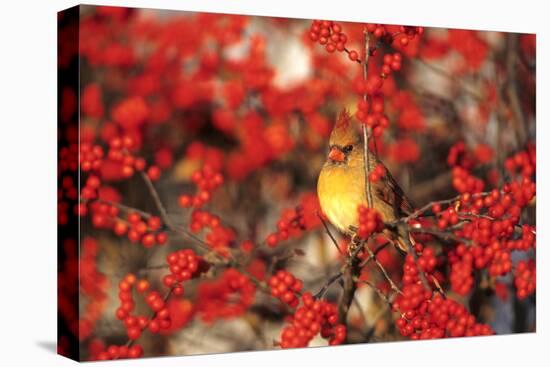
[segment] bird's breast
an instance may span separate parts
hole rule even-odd
[[[321,208],[331,223],[337,227],[341,232],[349,234],[349,226],[358,226],[358,205],[366,202],[364,186],[364,175],[363,170],[341,165],[334,165],[328,164],[323,167],[319,176],[317,189]]]

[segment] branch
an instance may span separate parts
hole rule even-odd
[[[340,323],[346,323],[347,315],[357,287],[354,278],[360,273],[359,260],[356,255],[364,245],[364,241],[353,250],[349,257],[348,262],[343,272],[343,292],[340,300],[338,313]],[[373,200],[370,180],[369,179],[369,164],[370,160],[369,141],[369,129],[364,123],[362,125],[364,156],[364,168],[366,196],[369,207],[373,207]],[[364,30],[365,44],[365,56],[362,63],[363,69],[363,77],[366,83],[368,76],[368,64],[370,53],[369,49],[370,39],[370,35],[366,29]],[[368,98],[366,91],[363,95],[363,99],[367,102]]]
[[[330,238],[340,254],[340,255],[344,255],[344,254],[339,246],[337,241],[331,232],[327,224],[324,219],[318,211],[317,214],[324,227],[326,232]]]
[[[420,58],[412,58],[411,60],[417,64],[421,65],[427,68],[433,72],[439,75],[449,79],[454,82],[458,86],[465,92],[473,97],[478,101],[484,101],[484,97],[476,91],[474,86],[469,85],[467,81],[447,72],[446,70],[424,60]]]
[[[161,219],[166,226],[168,228],[173,231],[184,235],[194,240],[205,250],[212,253],[224,262],[228,261],[209,246],[208,244],[201,239],[185,228],[181,226],[176,225],[172,223],[162,202],[158,193],[153,184],[145,172],[141,171],[140,174],[146,185],[158,211]],[[233,256],[230,249],[228,249],[228,253],[232,258]]]
[[[348,264],[345,264],[340,271],[329,278],[328,280],[323,286],[315,295],[317,299],[324,297],[328,289],[331,285],[342,277],[346,268],[347,268]],[[390,244],[390,242],[381,245],[373,251],[375,256],[376,255]],[[358,265],[361,269],[368,264],[373,258],[369,257],[362,262]]]
[[[369,148],[370,134],[370,128],[363,124],[362,125],[363,140],[364,156],[364,164],[365,184],[368,204],[369,208],[373,206],[373,199],[370,180],[369,181],[370,169],[369,165],[370,163],[370,152]],[[368,78],[368,63],[370,54],[369,47],[370,39],[370,35],[365,29],[364,33],[365,39],[365,57],[363,65],[363,76],[365,83]],[[367,103],[368,97],[366,92],[363,95],[363,100]]]
[[[347,324],[347,317],[349,310],[351,304],[354,298],[355,292],[357,287],[356,283],[354,279],[358,276],[360,272],[359,263],[359,259],[354,255],[350,260],[349,264],[346,268],[343,273],[343,292],[338,306],[338,310],[339,322],[343,324]]]
[[[415,219],[419,217],[427,211],[431,209],[435,204],[443,205],[450,204],[458,201],[461,199],[461,195],[458,195],[452,198],[435,201],[431,201],[419,209],[415,210],[413,213],[408,216],[400,218],[390,223],[395,225],[401,222],[407,222],[412,219]],[[476,193],[471,195],[471,199],[475,199],[480,197],[484,197],[491,194],[491,192],[482,192]]]
[[[140,171],[140,175],[145,183],[153,200],[161,218],[167,227],[173,230],[175,229],[175,227],[168,216],[167,212],[163,205],[158,193],[153,184],[145,172]]]
[[[385,278],[388,282],[389,283],[392,290],[398,293],[402,293],[401,291],[393,281],[383,266],[379,261],[368,245],[367,243],[365,247],[369,255],[369,259],[372,259],[380,270]]]

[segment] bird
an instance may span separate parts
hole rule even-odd
[[[329,147],[327,159],[319,173],[317,184],[317,192],[321,210],[330,223],[336,227],[339,232],[354,239],[359,223],[358,205],[370,206],[366,187],[364,163],[365,159],[363,139],[359,133],[357,126],[347,110],[343,110],[338,115],[334,126],[329,138]],[[372,207],[380,214],[382,220],[387,223],[407,216],[414,212],[414,207],[378,156],[369,150],[369,172],[373,171],[377,166],[381,166],[386,174],[378,180],[371,183]],[[407,252],[408,246],[405,235],[411,240],[411,236],[399,227],[396,233],[385,228],[383,233],[389,237],[400,250]]]

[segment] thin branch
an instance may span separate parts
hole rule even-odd
[[[391,308],[392,304],[390,300],[380,289],[370,282],[366,280],[356,279],[356,281],[364,284],[368,286],[373,289],[382,300]]]
[[[461,199],[461,195],[458,195],[452,198],[434,201],[429,202],[419,209],[416,210],[408,216],[402,217],[389,224],[398,224],[398,222],[407,222],[412,219],[416,219],[427,211],[432,209],[433,206],[438,204],[443,205],[454,203]],[[491,192],[481,192],[479,193],[475,193],[470,196],[471,199],[476,199],[480,197],[484,197],[491,194]]]
[[[343,251],[341,249],[337,241],[331,232],[327,224],[322,216],[318,211],[317,214],[324,227],[326,232],[330,238],[340,254],[340,255],[344,255]]]
[[[408,232],[427,234],[432,235],[444,240],[449,241],[462,242],[470,245],[474,242],[471,240],[466,238],[460,237],[448,231],[442,231],[435,229],[431,228],[419,227],[407,227]]]
[[[484,97],[475,90],[473,86],[470,86],[468,82],[454,75],[449,73],[444,69],[439,67],[420,58],[412,58],[411,60],[417,64],[421,65],[438,74],[438,75],[442,76],[451,80],[465,92],[473,97],[479,101],[483,101]]]
[[[140,175],[145,183],[153,200],[161,218],[168,228],[173,229],[175,228],[168,216],[167,212],[163,205],[158,193],[153,184],[145,172],[140,171]]]
[[[368,204],[369,208],[373,206],[373,199],[371,187],[371,183],[369,179],[370,171],[370,151],[369,147],[370,135],[370,128],[363,124],[362,125],[364,157],[364,166],[365,184]],[[370,41],[370,35],[365,29],[364,33],[365,39],[365,57],[363,65],[363,76],[365,83],[368,79],[368,64],[370,53],[369,47]],[[363,95],[363,99],[366,103],[368,100],[368,96],[366,92]]]
[[[391,289],[396,292],[401,293],[402,293],[398,286],[397,286],[388,274],[384,267],[383,266],[379,261],[376,256],[367,244],[366,243],[365,248],[369,255],[369,258],[372,259],[380,270],[384,277],[390,285]]]
[[[386,242],[375,249],[373,252],[375,256],[379,254],[378,253],[391,244],[391,242]],[[362,268],[368,264],[373,258],[371,258],[370,256],[364,260],[358,265]]]
[[[96,202],[109,205],[114,207],[127,213],[131,213],[133,212],[137,213],[142,217],[147,219],[153,216],[153,215],[140,209],[128,206],[124,204],[106,200],[98,198],[98,199],[93,200]],[[81,201],[85,201],[87,200],[81,198]]]
[[[328,280],[323,286],[314,296],[317,299],[323,298],[326,293],[332,284],[333,284],[343,276],[343,273],[340,271],[329,278]]]

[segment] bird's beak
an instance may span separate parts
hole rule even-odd
[[[333,147],[330,151],[328,156],[330,160],[337,162],[342,162],[345,160],[345,156],[343,152],[338,148],[337,147]]]

